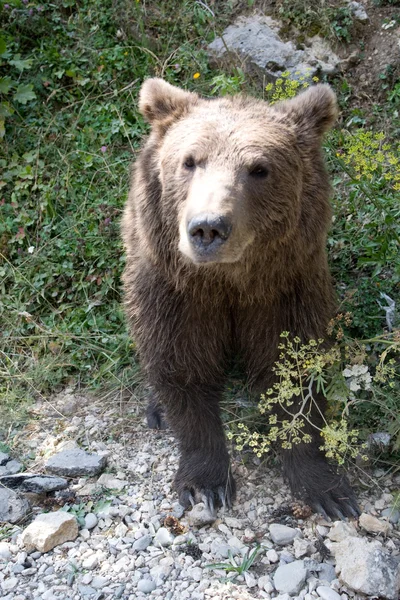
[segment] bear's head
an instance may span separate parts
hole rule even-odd
[[[142,85],[139,108],[152,127],[152,147],[156,149],[155,163],[161,190],[161,211],[171,231],[171,218],[174,222],[171,238],[183,256],[194,264],[236,263],[242,260],[250,248],[259,248],[258,240],[264,244],[289,243],[294,232],[303,227],[306,239],[310,222],[320,223],[329,219],[328,197],[329,189],[321,155],[321,142],[323,134],[331,127],[337,115],[336,97],[327,85],[312,86],[297,97],[271,106],[261,100],[240,96],[208,100],[173,86],[160,79],[149,79]]]

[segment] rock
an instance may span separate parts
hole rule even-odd
[[[1,559],[5,560],[9,560],[12,556],[12,555],[9,549],[9,544],[6,542],[0,542],[0,561]]]
[[[14,489],[18,488],[21,492],[40,493],[46,493],[64,489],[68,487],[68,480],[59,477],[48,475],[43,475],[28,473],[23,473],[21,474],[17,474],[0,477],[0,485],[4,485],[7,487]]]
[[[80,597],[94,596],[96,594],[96,590],[92,587],[88,585],[84,585],[80,584],[82,585],[78,585],[78,590],[80,594]]]
[[[270,578],[267,574],[263,576],[259,577],[257,584],[260,590],[263,590],[269,593],[274,589]]]
[[[152,537],[149,535],[144,535],[134,542],[132,547],[134,551],[138,552],[144,550],[150,545],[152,541]]]
[[[127,481],[119,479],[115,477],[111,474],[102,474],[97,481],[97,483],[104,487],[108,489],[115,489],[121,491],[128,485]]]
[[[204,503],[197,503],[192,509],[188,515],[188,520],[190,525],[195,526],[200,528],[208,524],[213,523],[216,519],[216,514],[209,511],[209,509],[205,507]]]
[[[230,517],[225,517],[225,522],[228,527],[241,530],[243,527],[243,522],[238,519]]]
[[[2,581],[1,586],[4,592],[10,591],[16,588],[19,582],[17,578],[15,577],[11,577]]]
[[[128,527],[122,522],[120,523],[119,523],[115,529],[115,536],[119,538],[121,538],[125,536],[128,531]]]
[[[28,512],[30,508],[28,501],[24,498],[19,496],[16,492],[5,487],[0,486],[0,523],[16,523],[22,519]]]
[[[286,545],[292,543],[294,539],[300,535],[297,530],[287,526],[274,523],[269,526],[269,530],[271,538],[273,542],[279,545]]]
[[[91,582],[91,586],[95,588],[96,589],[101,589],[108,584],[109,580],[106,577],[97,575],[99,576],[94,576]]]
[[[0,477],[4,476],[9,475],[15,474],[22,470],[22,464],[15,460],[11,459],[6,462],[3,466],[0,466]]]
[[[34,521],[22,532],[21,539],[28,551],[35,549],[41,552],[47,552],[57,546],[67,541],[72,541],[76,539],[78,535],[78,525],[75,517],[67,512],[60,511],[38,515]]]
[[[255,14],[247,16],[241,16],[231,25],[226,28],[221,37],[215,39],[208,47],[209,52],[217,58],[221,58],[231,51],[248,60],[250,64],[265,73],[272,79],[276,79],[284,72],[289,72],[291,78],[297,79],[302,76],[310,79],[319,72],[330,74],[335,72],[340,62],[339,57],[334,54],[332,50],[323,39],[316,36],[308,41],[308,46],[303,50],[297,50],[294,42],[284,42],[279,36],[279,30],[283,27],[281,23],[267,16]]]
[[[106,465],[106,457],[95,454],[90,454],[81,449],[74,449],[70,450],[65,450],[54,455],[47,461],[46,470],[57,475],[70,477],[87,476],[92,476],[96,475],[102,471]]]
[[[368,14],[365,10],[364,6],[359,2],[355,1],[350,1],[349,3],[348,1],[348,6],[355,20],[362,22],[365,22],[369,20]]]
[[[359,519],[359,523],[362,528],[371,533],[381,533],[386,534],[390,531],[391,527],[390,523],[387,521],[382,521],[375,517],[366,513],[362,513]]]
[[[295,538],[293,542],[294,554],[296,559],[299,559],[305,556],[308,556],[315,552],[315,548],[308,540],[299,538]]]
[[[176,517],[178,519],[182,518],[184,514],[185,510],[179,503],[174,503],[173,505],[172,516]]]
[[[157,532],[155,536],[153,544],[157,547],[161,547],[170,546],[173,542],[173,537],[169,531],[164,527],[160,527]]]
[[[193,567],[195,568],[190,568],[188,569],[188,573],[189,577],[195,581],[199,582],[202,580],[203,572],[201,568],[199,567]]]
[[[93,529],[97,524],[98,522],[97,516],[92,513],[87,513],[84,518],[85,522],[85,528],[89,530]]]
[[[327,536],[331,541],[336,542],[340,542],[348,538],[353,536],[357,536],[357,531],[353,524],[342,521],[336,521]]]
[[[381,516],[384,517],[388,518],[389,522],[393,524],[397,524],[400,519],[400,512],[397,508],[393,507],[390,507],[385,509],[381,512]]]
[[[274,575],[274,585],[277,591],[282,593],[286,593],[290,595],[298,595],[303,586],[307,577],[307,570],[304,565],[303,561],[299,560],[285,565],[279,566]]]
[[[167,579],[170,574],[172,570],[172,566],[159,564],[150,569],[150,574],[152,578],[155,582],[157,587],[158,586],[162,585],[165,580]]]
[[[6,464],[10,459],[10,456],[7,454],[3,452],[0,452],[0,466],[2,466]]]
[[[211,544],[211,553],[216,557],[225,559],[228,558],[230,554],[234,556],[238,554],[238,550],[237,549],[222,541],[222,543],[219,539],[215,539]]]
[[[279,562],[279,556],[276,551],[277,550],[271,549],[267,551],[266,556],[270,563],[275,563]]]
[[[253,576],[253,575],[246,571],[244,572],[244,576],[247,587],[252,588],[256,587],[257,585],[257,581]]]
[[[82,564],[82,568],[84,569],[91,570],[98,566],[99,561],[97,556],[94,554],[83,560]]]
[[[322,600],[341,600],[341,597],[337,592],[330,588],[325,586],[320,586],[316,589],[318,594]]]
[[[317,572],[318,574],[318,579],[322,581],[330,582],[334,580],[336,578],[336,574],[334,566],[330,564],[326,563],[319,563]]]
[[[349,537],[337,544],[333,544],[332,549],[335,555],[336,563],[336,570],[339,574],[339,581],[356,592],[371,596],[377,596],[392,600],[398,600],[400,585],[400,572],[397,562],[383,547],[379,541],[370,542],[364,538]]]
[[[388,449],[390,445],[391,441],[391,435],[386,432],[377,432],[369,435],[367,439],[367,446],[369,450],[384,451]]]
[[[137,586],[138,591],[144,593],[150,593],[154,590],[156,589],[156,584],[153,580],[149,579],[140,579]]]

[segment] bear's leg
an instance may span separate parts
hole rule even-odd
[[[219,403],[224,386],[227,358],[230,354],[231,328],[228,303],[224,304],[211,286],[202,288],[198,294],[189,289],[179,293],[152,265],[141,265],[126,274],[127,288],[127,310],[131,320],[132,331],[150,387],[154,395],[147,414],[151,425],[159,426],[160,407],[179,442],[181,457],[175,481],[181,504],[187,507],[198,498],[204,500],[212,510],[217,502],[230,506],[234,497],[235,487],[230,468],[230,462],[220,415]]]
[[[282,450],[283,468],[284,477],[288,480],[293,496],[303,500],[317,512],[332,519],[355,518],[359,516],[360,512],[356,498],[345,474],[333,465],[329,464],[324,454],[320,449],[321,439],[318,429],[309,424],[307,433],[311,434],[312,442],[294,444],[290,450]],[[311,421],[317,426],[317,422]]]
[[[316,511],[333,518],[354,517],[360,513],[354,493],[345,475],[328,462],[324,454],[320,449],[321,443],[320,431],[324,424],[325,398],[314,389],[312,396],[304,412],[307,416],[305,433],[311,436],[310,443],[293,444],[290,450],[282,450],[283,469],[294,496],[303,500]],[[299,301],[293,305],[299,306],[300,315],[296,318],[286,320],[280,323],[281,315],[288,315],[288,306],[278,306],[276,311],[269,320],[260,320],[259,314],[265,314],[265,308],[255,306],[252,312],[246,313],[246,320],[240,321],[240,342],[242,354],[244,358],[250,386],[253,391],[258,394],[264,393],[273,384],[273,375],[271,368],[278,357],[279,332],[284,331],[299,331],[297,325],[305,316],[316,314],[303,308],[311,303]],[[278,420],[290,420],[290,413],[296,415],[301,405],[301,399],[292,398],[294,404],[278,411]],[[322,337],[322,335],[298,334],[300,338],[307,339]],[[312,331],[313,323],[309,323],[309,330]],[[322,325],[316,331],[323,331]]]
[[[167,429],[168,425],[166,421],[164,411],[162,407],[157,402],[153,394],[151,394],[149,398],[148,403],[146,409],[146,417],[148,425],[150,429],[154,429],[163,430]]]
[[[214,511],[216,505],[221,504],[230,508],[235,495],[235,483],[231,473],[229,454],[226,447],[225,438],[219,412],[219,402],[221,391],[219,387],[204,382],[200,384],[189,383],[181,390],[180,386],[168,387],[164,386],[159,392],[159,397],[166,407],[167,419],[179,441],[181,455],[178,471],[175,478],[175,483],[181,505],[186,508],[197,501],[203,501],[210,510]]]

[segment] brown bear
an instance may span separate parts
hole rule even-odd
[[[272,385],[272,367],[278,356],[279,335],[285,330],[305,341],[326,336],[326,327],[335,310],[334,294],[324,245],[331,218],[329,199],[330,187],[321,152],[321,138],[338,116],[335,95],[327,85],[314,85],[297,97],[274,105],[244,96],[205,99],[155,78],[146,80],[141,90],[139,108],[153,129],[137,161],[122,225],[127,261],[124,276],[125,303],[130,325],[153,395],[148,412],[149,425],[160,426],[160,407],[179,441],[181,456],[175,482],[181,504],[187,508],[197,495],[213,509],[217,502],[230,507],[236,491],[218,406],[231,359],[239,357],[250,389],[259,394]],[[284,473],[295,496],[302,498],[317,511],[334,518],[358,516],[358,506],[348,480],[327,462],[320,448],[319,431],[309,426],[313,442],[294,444],[291,450],[282,450]],[[311,419],[320,426],[324,407],[323,396]]]

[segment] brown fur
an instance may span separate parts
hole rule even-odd
[[[137,162],[121,228],[128,258],[124,275],[126,310],[142,362],[154,394],[154,408],[162,406],[180,442],[181,460],[176,482],[181,502],[187,504],[197,492],[212,504],[215,497],[229,503],[235,492],[218,406],[230,360],[239,355],[251,388],[258,394],[271,384],[271,368],[276,358],[280,332],[287,331],[305,341],[324,336],[335,306],[325,247],[331,215],[329,200],[330,188],[321,153],[321,138],[334,122],[337,112],[335,96],[328,86],[316,85],[296,98],[273,106],[244,96],[207,101],[155,78],[144,82],[139,107],[153,128]],[[315,432],[313,444],[302,444],[283,454],[284,468],[294,493],[302,496],[317,509],[332,516],[357,514],[357,506],[346,479],[339,476],[326,462],[319,449]],[[229,238],[205,251],[197,251],[187,230],[192,216],[205,211],[228,219],[231,229]],[[260,164],[268,175],[253,176]]]

